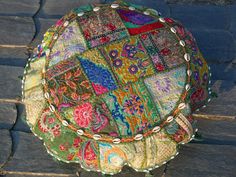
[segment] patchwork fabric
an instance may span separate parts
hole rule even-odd
[[[116,81],[107,63],[103,57],[99,52],[98,50],[93,50],[86,52],[83,54],[77,57],[77,58],[80,62],[83,69],[91,83],[94,90],[97,95],[99,95],[108,92],[108,91],[116,89],[117,87]]]
[[[113,71],[121,84],[126,84],[128,83],[137,81],[140,77],[145,77],[154,74],[155,72],[154,68],[148,55],[145,49],[140,41],[135,37],[131,37],[131,38],[123,40],[117,43],[110,44],[101,49],[101,51],[107,59],[109,62]]]
[[[206,104],[209,100],[209,81],[210,73],[206,62],[202,56],[192,35],[182,25],[170,18],[162,18],[156,10],[120,1],[110,5],[96,4],[76,8],[62,18],[46,32],[42,43],[34,51],[33,57],[27,63],[22,82],[23,98],[26,107],[27,121],[35,135],[42,139],[47,150],[50,154],[61,161],[68,163],[80,163],[83,168],[92,171],[96,171],[112,175],[120,172],[124,165],[128,165],[138,171],[147,172],[164,164],[178,154],[178,144],[190,142],[196,130],[196,123],[191,112]]]
[[[66,107],[74,105],[77,105],[79,102],[87,100],[93,95],[93,91],[90,84],[88,79],[87,79],[79,65],[76,66],[76,65],[71,68],[65,72],[61,73],[58,75],[52,78],[48,82],[48,90],[52,98],[53,102],[58,108],[59,112],[61,111],[61,107]]]
[[[80,53],[86,50],[86,44],[84,38],[83,38],[80,30],[78,25],[77,25],[76,21],[74,21],[66,28],[55,43],[53,48],[51,52],[49,66],[52,66],[63,60],[65,60],[72,56],[72,55],[76,53]]]
[[[92,11],[81,17],[78,17],[78,21],[80,24],[84,35],[89,47],[91,48],[116,40],[129,36],[128,35],[124,25],[123,24],[118,15],[115,11],[105,8],[97,12]]]
[[[159,50],[154,42],[152,38],[152,34],[153,35],[158,32],[157,31],[153,31],[149,33],[147,33],[140,35],[140,38],[144,45],[147,51],[147,52],[150,56],[155,67],[157,71],[161,71],[165,70],[166,67],[165,64],[163,57],[160,56],[162,55],[158,53],[160,52]]]
[[[181,45],[179,43],[174,35],[168,30],[165,30],[161,29],[163,30],[157,30],[154,32],[150,33],[151,39],[152,37],[153,42],[156,46],[158,48],[160,56],[162,57],[165,63],[165,64],[168,68],[172,68],[177,66],[185,62],[184,57],[183,59],[184,53],[184,52]]]
[[[145,86],[143,82],[137,82],[137,83],[130,85],[125,86],[123,89],[119,89],[109,93],[103,96],[104,101],[106,102],[118,126],[121,135],[133,135],[146,129],[153,126],[155,124],[160,120],[160,118],[155,108],[154,104],[150,98]]]
[[[119,14],[129,32],[130,35],[135,35],[149,31],[159,28],[163,28],[164,26],[162,23],[158,22],[159,21],[155,18],[141,13],[136,11],[134,11],[127,9],[118,9],[117,11]]]
[[[186,69],[185,67],[181,67],[172,70],[168,72],[161,73],[145,79],[144,81],[148,89],[151,93],[156,104],[156,106],[162,118],[164,118],[166,114],[167,115],[174,110],[184,89],[186,78]]]

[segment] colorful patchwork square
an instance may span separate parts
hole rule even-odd
[[[147,54],[146,50],[145,49],[139,40],[135,37],[131,37],[131,38],[123,40],[117,43],[110,44],[104,47],[101,51],[107,59],[112,67],[113,70],[116,76],[121,83],[124,84],[137,81],[140,77],[148,76],[154,74],[155,72],[154,66],[152,64],[151,60]]]
[[[77,103],[88,99],[93,95],[93,91],[89,82],[89,81],[83,73],[79,65],[78,65],[71,68],[65,72],[59,74],[54,77],[50,78],[52,79],[48,81],[48,91],[51,96],[54,103],[58,108],[58,109],[60,113],[61,108],[66,107],[79,104]]]
[[[157,71],[161,71],[165,70],[166,67],[163,61],[163,59],[158,52],[159,52],[158,49],[154,43],[154,41],[152,39],[151,35],[154,35],[152,34],[157,32],[155,31],[151,31],[153,32],[147,33],[140,35],[140,39],[144,45],[147,51],[147,52],[150,56],[155,67]]]
[[[83,39],[82,34],[76,22],[77,21],[74,21],[66,28],[55,43],[52,49],[50,57],[49,66],[52,66],[60,62],[61,61],[66,60],[70,57],[74,55],[76,53],[81,53],[87,49],[85,40]]]
[[[181,67],[174,69],[167,72],[160,73],[148,78],[144,79],[144,82],[156,104],[156,106],[162,118],[164,117],[171,112],[175,108],[176,104],[179,100],[182,93],[183,92],[186,80],[186,68],[184,67]]]
[[[141,13],[136,11],[132,11],[127,9],[118,9],[117,11],[126,27],[128,30],[130,35],[135,35],[153,30],[153,29],[162,28],[165,26],[157,20],[158,19]]]
[[[109,42],[126,37],[128,36],[128,32],[127,32],[125,27],[116,11],[109,9],[105,8],[107,9],[102,9],[97,12],[90,11],[92,12],[88,13],[87,13],[81,17],[77,17],[80,24],[86,40],[90,48],[92,48]]]
[[[83,69],[85,73],[89,79],[96,94],[99,95],[108,92],[109,90],[113,90],[117,88],[116,80],[115,79],[107,63],[103,57],[99,52],[97,49],[95,49],[83,53],[82,55],[78,56],[77,57],[77,58],[80,62]]]
[[[61,111],[62,118],[63,117],[65,117],[67,121],[75,127],[79,129],[83,129],[87,132],[93,134],[97,133],[102,134],[113,136],[118,136],[118,129],[116,125],[115,121],[112,117],[107,106],[104,101],[100,100],[96,98],[92,98],[88,101],[86,101],[78,103],[78,105],[70,107],[62,107],[60,111]]]
[[[103,99],[106,103],[111,112],[113,117],[117,124],[121,135],[134,135],[143,130],[151,127],[160,120],[159,115],[142,80],[133,84],[130,84],[121,89],[118,89],[102,96]]]
[[[165,64],[168,68],[172,68],[181,64],[185,62],[184,57],[183,58],[184,54],[183,48],[179,43],[176,37],[173,33],[168,30],[164,29],[166,30],[157,30],[154,32],[150,33],[153,42],[159,50],[160,57],[162,57],[165,63]]]

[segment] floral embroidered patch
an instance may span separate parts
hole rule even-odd
[[[78,21],[80,24],[85,38],[87,42],[89,47],[91,48],[116,40],[129,36],[125,28],[116,11],[105,8],[106,9],[101,9],[100,11],[96,12],[90,11],[92,12],[87,13],[83,16],[82,17],[78,17]]]
[[[63,32],[55,43],[50,56],[49,66],[52,66],[58,63],[63,60],[66,60],[76,53],[81,53],[87,49],[85,41],[82,36],[82,34],[76,21],[73,21]]]
[[[96,94],[99,95],[107,92],[111,90],[113,90],[117,88],[117,85],[114,77],[112,73],[109,68],[108,64],[103,57],[96,48],[95,50],[93,50],[86,52],[76,58],[80,61],[80,62],[83,69],[85,73],[89,79]]]
[[[113,71],[121,84],[125,84],[139,80],[139,78],[145,77],[154,74],[155,72],[154,68],[148,55],[145,49],[140,41],[135,37],[131,37],[131,38],[123,40],[117,43],[114,43],[104,46],[104,48],[101,48],[101,51],[107,59],[110,64]]]
[[[173,111],[184,89],[186,78],[186,67],[180,67],[167,72],[160,73],[148,78],[144,79],[144,81],[154,100],[156,104],[156,106],[162,118],[166,115]]]
[[[133,84],[128,85],[121,89],[118,89],[102,96],[103,99],[106,103],[111,111],[112,115],[118,126],[121,135],[133,135],[152,126],[160,120],[159,116],[151,99],[149,93],[148,93],[144,84],[142,81],[140,81]]]
[[[86,77],[82,71],[82,70],[78,65],[71,68],[66,72],[61,74],[54,77],[50,80],[48,82],[48,88],[50,93],[49,93],[52,97],[53,103],[58,107],[59,113],[61,110],[61,108],[65,107],[69,107],[73,105],[77,105],[79,102],[87,100],[93,95],[93,91],[90,84],[88,79]]]

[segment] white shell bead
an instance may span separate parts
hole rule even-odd
[[[64,121],[63,119],[62,124],[67,127],[69,125],[67,121],[65,119]]]
[[[118,144],[122,141],[118,138],[114,138],[116,139],[113,139],[113,143],[116,144]]]
[[[212,100],[209,98],[208,101],[209,102]]]
[[[176,33],[176,29],[173,27],[170,28],[172,33]]]
[[[134,137],[135,141],[136,139],[137,141],[142,139],[143,137],[143,135],[142,134],[138,134]]]
[[[55,112],[55,107],[52,105],[50,105],[49,108],[51,112]]]
[[[131,6],[130,5],[129,10],[134,11],[135,9],[136,8]]]
[[[48,55],[49,57],[50,51],[48,48],[45,52],[47,57]]]
[[[84,12],[80,12],[76,15],[80,17],[84,15]]]
[[[100,7],[94,7],[93,10],[95,12],[100,10]]]
[[[84,133],[84,131],[80,129],[78,130],[77,131],[78,136],[79,135],[83,135]]]
[[[42,79],[42,84],[45,85],[46,84],[46,80],[44,79]]]
[[[179,41],[180,45],[184,47],[185,46],[185,42],[182,40]]]
[[[187,70],[187,75],[190,76],[191,76],[192,72],[191,70]]]
[[[159,22],[160,21],[163,23],[165,23],[165,20],[163,18],[159,18]]]
[[[190,55],[187,53],[184,54],[184,58],[188,63],[190,60]]]
[[[69,25],[69,21],[65,21],[63,25],[65,27]]]
[[[58,38],[58,34],[55,34],[53,37],[54,41],[55,40]]]
[[[49,99],[49,93],[47,91],[44,95],[46,99]]]
[[[119,4],[111,4],[111,8],[118,8],[119,6]]]
[[[173,120],[173,116],[169,116],[167,119],[167,122],[172,122]]]
[[[101,137],[102,136],[98,134],[94,134],[93,137],[94,140],[99,140]]]
[[[160,131],[161,127],[160,129],[160,126],[157,126],[153,128],[152,132],[156,132],[155,133]]]
[[[178,107],[180,110],[185,108],[186,106],[186,104],[184,103],[180,103]]]
[[[187,83],[185,87],[186,91],[190,90],[190,85],[188,84]]]
[[[150,12],[148,11],[144,11],[145,16],[146,15],[150,15]]]

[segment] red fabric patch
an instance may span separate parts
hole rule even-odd
[[[146,32],[150,31],[154,29],[161,28],[165,27],[164,26],[163,24],[159,22],[155,22],[155,23],[144,25],[142,27],[136,28],[128,28],[128,30],[130,34],[131,35],[135,35]]]

